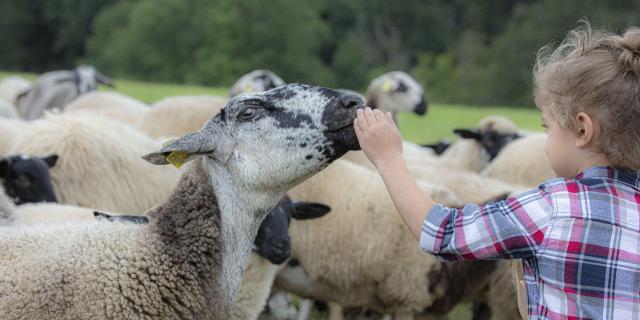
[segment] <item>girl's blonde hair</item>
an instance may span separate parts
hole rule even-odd
[[[539,50],[534,70],[534,94],[536,105],[540,108],[548,108],[557,118],[561,128],[577,131],[575,116],[580,112],[585,112],[599,121],[602,131],[594,144],[596,151],[606,155],[613,167],[640,171],[640,28],[630,27],[621,35],[598,30],[592,30],[588,22],[584,22],[582,26],[570,32],[558,48],[554,50],[549,45]]]

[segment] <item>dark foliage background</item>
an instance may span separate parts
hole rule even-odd
[[[543,45],[558,41],[584,17],[594,25],[620,32],[630,25],[640,25],[640,0],[563,0],[450,0],[348,0],[75,0],[0,0],[0,70],[38,72],[71,67],[80,63],[91,63],[111,76],[143,80],[223,86],[229,85],[242,74],[256,68],[269,68],[289,82],[299,82],[363,90],[372,77],[389,70],[404,70],[412,73],[425,85],[432,101],[480,105],[495,104],[525,106],[532,105],[530,95],[531,69],[537,50]]]

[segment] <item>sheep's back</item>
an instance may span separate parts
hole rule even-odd
[[[174,168],[157,166],[148,163],[139,157],[158,148],[160,144],[131,127],[122,123],[102,118],[83,116],[58,115],[34,123],[32,129],[20,137],[14,146],[13,152],[42,156],[53,154],[59,155],[58,161],[51,171],[52,180],[59,202],[109,211],[136,214],[143,212],[166,199],[175,186],[179,174]]]

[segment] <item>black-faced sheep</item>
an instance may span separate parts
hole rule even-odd
[[[13,201],[17,205],[26,203],[49,202],[56,202],[56,198],[50,176],[50,168],[56,164],[58,158],[57,154],[46,157],[31,157],[24,155],[17,155],[4,158],[0,158],[0,181],[6,193]]]

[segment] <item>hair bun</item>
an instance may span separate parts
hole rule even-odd
[[[629,30],[623,35],[621,40],[620,45],[621,52],[617,61],[625,72],[631,72],[636,75],[640,77],[640,29],[634,28]]]

